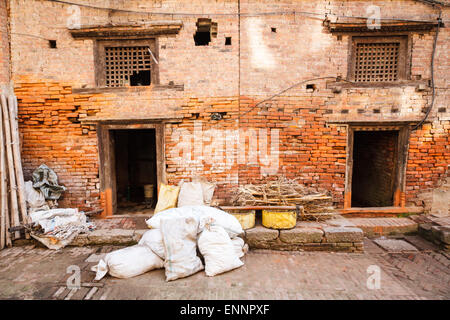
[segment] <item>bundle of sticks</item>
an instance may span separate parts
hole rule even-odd
[[[0,141],[2,142],[0,146],[0,250],[7,246],[11,246],[13,240],[20,237],[20,231],[12,233],[8,232],[9,227],[16,227],[29,222],[27,211],[25,194],[24,181],[21,161],[20,148],[20,141],[18,127],[18,117],[17,98],[12,94],[7,96],[1,93],[0,98],[1,109],[0,112]]]
[[[231,201],[233,205],[244,206],[267,205],[279,206],[280,205],[300,205],[304,207],[304,216],[298,218],[305,220],[323,220],[331,218],[335,215],[332,198],[327,190],[316,188],[311,188],[297,182],[297,179],[288,179],[283,176],[279,176],[278,179],[271,181],[266,181],[257,185],[249,184],[237,187],[234,191]]]

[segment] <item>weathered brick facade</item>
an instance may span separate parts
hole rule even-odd
[[[230,188],[239,184],[253,183],[282,174],[311,186],[323,187],[331,191],[339,208],[345,205],[348,156],[348,125],[377,124],[411,126],[425,116],[424,109],[431,101],[432,90],[429,86],[431,57],[436,29],[408,32],[410,39],[409,81],[394,85],[362,87],[336,81],[336,77],[346,78],[348,73],[351,35],[331,33],[324,23],[325,12],[333,23],[337,16],[367,16],[367,6],[374,5],[381,7],[381,17],[436,21],[438,9],[414,0],[372,1],[341,0],[295,1],[217,1],[125,1],[121,8],[129,12],[113,11],[81,6],[77,9],[65,4],[48,1],[26,0],[10,0],[12,78],[19,101],[20,129],[23,139],[23,165],[27,179],[40,163],[45,163],[55,170],[60,180],[68,189],[60,202],[61,206],[99,207],[105,187],[101,181],[102,167],[98,131],[101,126],[110,123],[164,123],[164,180],[173,183],[199,175],[218,182],[219,186],[215,196],[222,200],[228,200]],[[148,87],[96,89],[95,70],[95,39],[75,39],[66,25],[79,13],[81,27],[180,21],[183,25],[178,33],[157,35],[159,84]],[[395,204],[422,205],[417,194],[433,189],[447,176],[450,157],[449,137],[450,119],[448,84],[449,64],[449,30],[446,25],[440,29],[435,58],[435,102],[426,124],[409,134],[409,144],[400,201]],[[208,15],[218,26],[218,33],[207,46],[195,46],[193,36],[195,32],[197,19]],[[256,146],[261,152],[257,159],[240,158]],[[96,7],[112,7],[111,1],[95,1]],[[271,159],[261,156],[265,140]],[[212,113],[221,113],[223,120],[211,120]],[[449,10],[444,8],[441,14],[445,24]],[[56,40],[57,48],[50,48],[47,40]],[[80,4],[94,5],[93,1],[78,0]],[[174,13],[148,15],[137,12]],[[231,37],[231,45],[225,45],[225,37]],[[240,141],[232,133],[241,132]],[[209,129],[218,131],[211,138]],[[262,103],[267,98],[279,93],[276,97]],[[259,136],[260,140],[253,140],[252,134]]]

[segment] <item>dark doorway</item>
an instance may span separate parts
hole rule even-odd
[[[149,208],[154,207],[156,203],[157,190],[157,165],[156,142],[156,134],[155,129],[150,129],[136,130],[113,130],[115,146],[115,166],[116,180],[117,202],[118,212],[122,209],[129,209],[134,207]]]
[[[397,173],[396,165],[398,157],[398,145],[399,131],[355,131],[353,145],[353,162],[351,207],[380,207],[393,206],[396,177]]]

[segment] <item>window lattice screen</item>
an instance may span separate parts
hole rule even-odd
[[[399,77],[398,72],[398,67],[400,47],[400,43],[396,42],[390,42],[386,43],[358,43],[356,47],[355,64],[355,82],[371,82],[394,81],[398,80]]]
[[[134,74],[144,71],[151,71],[151,57],[148,46],[131,46],[129,47],[105,47],[105,62],[106,84],[107,87],[122,87],[130,84],[130,77]]]

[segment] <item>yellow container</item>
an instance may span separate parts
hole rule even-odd
[[[154,185],[152,184],[146,184],[148,185],[144,185],[144,194],[145,198],[153,198],[154,189]]]
[[[270,210],[262,210],[262,225],[267,228],[276,229],[290,229],[296,227],[297,216],[296,211],[292,211]]]
[[[250,210],[250,212],[232,213],[237,219],[240,223],[242,227],[244,230],[252,228],[255,226],[255,211],[251,212]]]
[[[235,210],[228,210],[228,212],[232,215],[239,221],[241,225],[244,230],[252,228],[255,226],[255,210],[247,210],[243,211]]]

